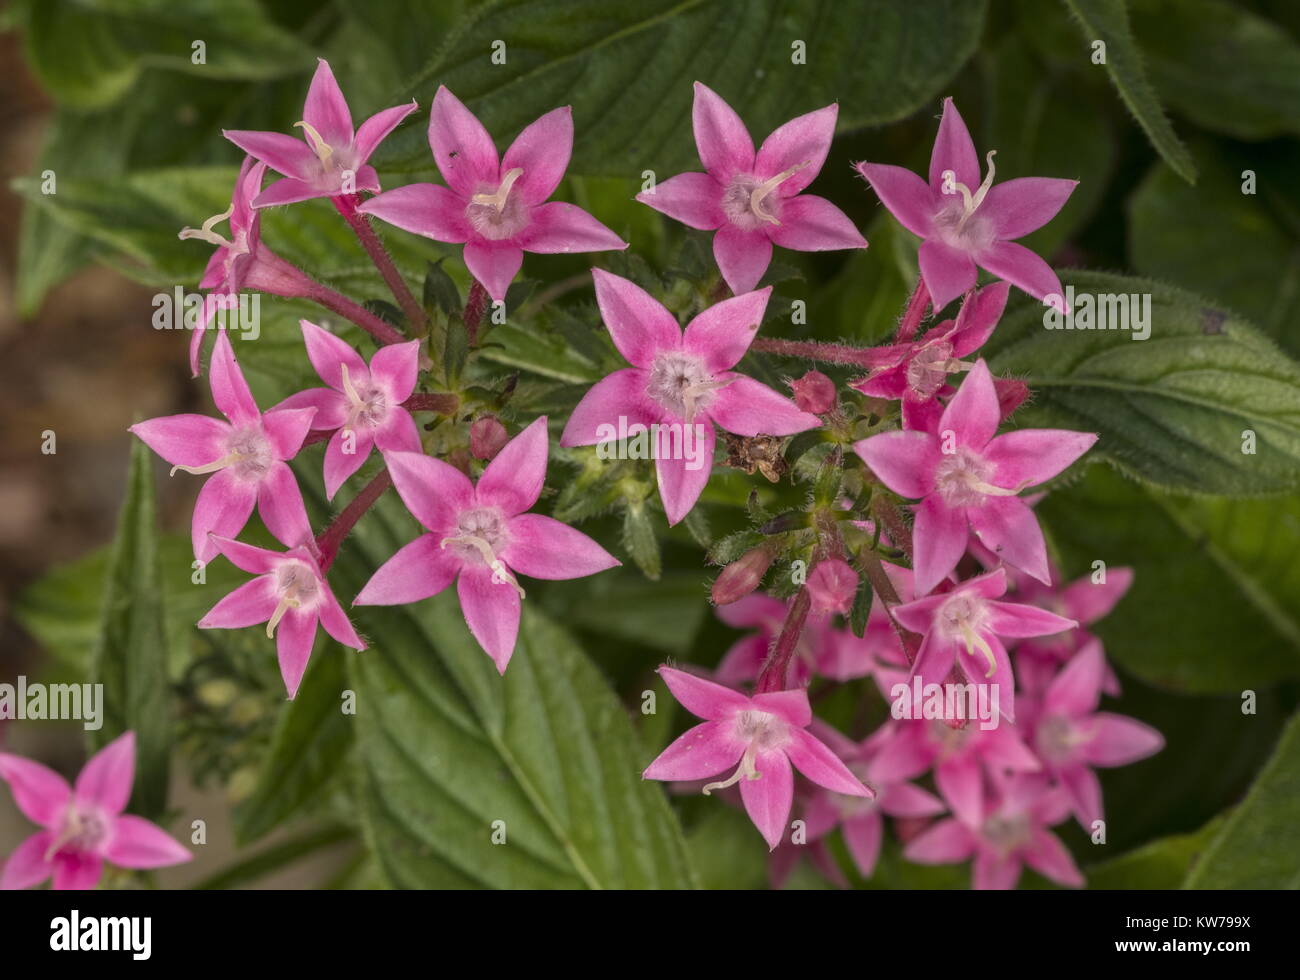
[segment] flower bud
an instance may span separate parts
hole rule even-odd
[[[711,593],[713,602],[719,606],[735,602],[752,593],[758,586],[773,560],[773,553],[766,547],[760,546],[752,549],[730,564],[718,575],[712,586]]]
[[[485,461],[493,459],[508,440],[508,434],[503,424],[494,415],[484,415],[471,424],[469,432],[470,451],[474,457]]]
[[[858,575],[845,561],[838,559],[827,559],[818,563],[811,572],[806,583],[814,610],[819,612],[846,614],[851,610],[858,587]]]
[[[796,405],[801,411],[819,415],[832,411],[836,407],[837,397],[835,384],[827,375],[815,370],[810,370],[800,378],[789,382]]]
[[[997,395],[1001,420],[1006,421],[1030,395],[1030,389],[1024,382],[1018,379],[1006,378],[995,378],[994,383],[995,391]]]

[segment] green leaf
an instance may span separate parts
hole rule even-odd
[[[707,611],[705,578],[699,571],[668,572],[652,583],[636,570],[620,569],[597,576],[580,592],[573,589],[548,593],[547,611],[558,621],[628,642],[642,644],[672,656],[686,656]],[[610,615],[610,609],[619,609],[619,615]]]
[[[1090,45],[1097,40],[1105,43],[1105,68],[1124,102],[1159,154],[1180,176],[1190,183],[1196,183],[1197,171],[1191,155],[1177,136],[1162,109],[1145,71],[1140,53],[1130,26],[1126,0],[1063,0],[1080,26],[1084,38]]]
[[[156,820],[166,807],[171,741],[171,692],[168,680],[168,647],[164,620],[165,594],[158,555],[157,524],[151,452],[140,442],[134,440],[125,495],[108,570],[100,637],[91,659],[90,682],[103,685],[103,726],[89,735],[93,748],[101,748],[127,729],[136,732],[136,770],[131,810]]]
[[[266,758],[262,761],[257,783],[251,794],[237,805],[234,812],[235,839],[241,846],[251,843],[315,803],[346,762],[353,738],[352,717],[343,713],[341,696],[346,688],[345,658],[356,654],[331,642],[315,652],[295,699],[283,708]]]
[[[1271,759],[1265,766],[1246,798],[1231,814],[1187,879],[1184,887],[1194,889],[1300,889],[1300,716],[1295,716],[1288,724]]]
[[[266,876],[317,852],[353,838],[355,833],[346,827],[335,825],[313,830],[291,839],[279,842],[251,856],[241,858],[193,886],[197,890],[229,889],[264,880]]]
[[[1132,330],[1045,329],[1043,305],[1021,299],[1005,316],[983,351],[995,372],[1022,377],[1036,394],[1033,402],[1019,410],[1015,418],[1024,425],[1098,432],[1101,438],[1092,453],[1151,486],[1175,492],[1246,495],[1285,491],[1300,486],[1300,368],[1248,322],[1187,292],[1149,280],[1082,271],[1065,273],[1062,278],[1080,294],[1151,295],[1150,338],[1136,341]],[[1256,452],[1244,453],[1248,430],[1254,433]]]
[[[1203,852],[1214,834],[1222,824],[1222,819],[1215,819],[1196,832],[1162,838],[1112,859],[1093,865],[1085,870],[1089,889],[1174,889],[1180,887],[1188,872]]]
[[[645,498],[634,499],[629,498],[625,500],[622,542],[624,547],[634,562],[649,579],[658,581],[662,573],[662,557],[655,518]]]
[[[423,102],[443,83],[465,101],[501,143],[548,110],[571,103],[577,124],[572,171],[584,175],[630,176],[650,167],[665,178],[696,160],[689,124],[693,82],[697,79],[715,87],[743,117],[757,140],[792,117],[842,99],[839,124],[842,129],[895,121],[934,101],[973,51],[981,32],[986,5],[982,0],[757,0],[742,4],[720,0],[682,0],[670,6],[656,0],[633,0],[615,5],[593,0],[556,5],[538,0],[499,0],[474,7],[405,91]],[[380,149],[376,164],[382,172],[428,172],[432,166],[423,133],[401,132]],[[494,42],[504,39],[504,64],[494,62]],[[799,59],[795,42],[802,42],[806,57]]]

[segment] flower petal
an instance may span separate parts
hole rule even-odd
[[[695,452],[688,460],[683,453],[681,458],[667,458],[656,454],[656,469],[659,492],[670,526],[679,523],[692,509],[709,480],[712,470],[716,438],[712,424],[700,424],[696,430]]]
[[[967,253],[936,239],[928,239],[921,244],[918,255],[919,265],[925,285],[931,297],[933,308],[936,312],[943,309],[950,302],[976,285],[978,274],[975,260]]]
[[[972,869],[972,888],[976,890],[1009,890],[1014,889],[1021,875],[1021,863],[1016,856],[1004,856],[982,847],[976,854]]]
[[[187,413],[146,420],[132,425],[128,429],[168,463],[193,467],[199,467],[222,458],[226,453],[226,441],[232,430],[228,424],[211,417]]]
[[[755,157],[753,175],[761,181],[777,176],[789,169],[799,167],[797,171],[777,186],[776,193],[785,198],[791,198],[803,191],[819,173],[825,161],[834,133],[838,112],[838,104],[832,104],[788,121],[776,129],[764,140]]]
[[[784,436],[819,427],[822,421],[816,416],[799,410],[793,401],[763,384],[743,375],[733,373],[727,386],[716,390],[706,409],[708,416],[725,430],[743,436],[765,435]]]
[[[214,401],[219,411],[235,425],[246,424],[258,418],[260,412],[238,365],[226,331],[218,331],[209,370],[209,380]]]
[[[308,358],[319,377],[331,388],[342,393],[344,389],[342,378],[342,366],[346,365],[353,384],[370,379],[370,372],[360,354],[349,344],[335,334],[303,318],[300,325]]]
[[[1083,624],[1089,624],[1107,616],[1132,585],[1134,574],[1132,569],[1127,567],[1111,567],[1106,570],[1104,582],[1094,582],[1091,576],[1079,580],[1066,587],[1062,594],[1062,601],[1066,613]]]
[[[927,238],[932,232],[932,219],[940,209],[933,193],[923,179],[911,171],[899,166],[863,162],[856,165],[856,169],[869,183],[881,202],[904,228],[922,238]]]
[[[269,410],[262,418],[263,428],[275,456],[282,461],[292,459],[300,450],[304,440],[312,427],[316,410],[310,407]]]
[[[1054,635],[1076,627],[1076,622],[1036,606],[990,599],[985,602],[987,627],[999,636],[1017,638]]]
[[[994,275],[1009,282],[1028,294],[1064,312],[1063,290],[1058,276],[1042,258],[1028,248],[1013,242],[997,241],[976,256],[978,264]]]
[[[237,629],[268,622],[277,607],[279,598],[272,575],[261,575],[256,578],[239,586],[216,603],[197,623],[199,629]]]
[[[952,99],[944,98],[943,113],[933,149],[929,169],[929,181],[932,192],[937,195],[942,193],[943,175],[946,170],[952,170],[956,181],[965,184],[973,195],[982,181],[979,159],[969,132]]]
[[[1127,765],[1159,752],[1164,746],[1165,740],[1158,730],[1134,719],[1102,711],[1093,717],[1093,738],[1084,746],[1083,753],[1089,765],[1104,767],[1114,767]]]
[[[963,508],[950,508],[940,500],[936,494],[930,494],[916,508],[913,533],[915,560],[915,588],[918,596],[926,595],[954,570],[966,549],[969,535],[966,513]]]
[[[880,851],[883,833],[883,821],[878,814],[872,813],[845,821],[843,828],[844,841],[857,870],[865,878],[870,878],[874,871]]]
[[[1026,177],[1009,180],[992,186],[978,210],[980,216],[991,221],[994,234],[998,239],[1011,240],[1025,236],[1043,226],[1058,213],[1078,184],[1076,180],[1036,177]]]
[[[935,779],[937,788],[955,816],[967,825],[976,826],[982,822],[984,811],[983,773],[979,760],[967,756],[954,759],[943,759],[935,766]]]
[[[1000,320],[1008,298],[1009,284],[999,281],[974,291],[963,303],[959,311],[949,338],[953,346],[953,357],[963,358],[981,347],[987,340]]]
[[[253,200],[253,207],[260,209],[291,204],[319,197],[329,196],[330,192],[321,188],[315,183],[293,177],[285,177],[272,183]]]
[[[275,633],[278,660],[288,699],[294,699],[308,664],[313,648],[317,630],[317,618],[314,612],[310,613],[290,608],[284,615],[277,626]]]
[[[1065,470],[1098,441],[1098,434],[1058,429],[1022,429],[1003,434],[991,440],[984,449],[983,456],[997,466],[993,482],[998,486],[1010,489],[1022,489],[1046,482]]]
[[[808,194],[802,194],[783,203],[780,215],[780,224],[771,229],[770,236],[773,243],[784,248],[800,251],[816,251],[866,248],[867,242],[846,214],[824,198]]]
[[[626,368],[614,372],[593,385],[582,398],[571,414],[560,440],[561,446],[568,447],[590,445],[615,439],[620,417],[626,419],[627,429],[639,424],[648,427],[662,419],[662,411],[646,396],[647,373],[638,368]],[[603,430],[604,425],[612,428]]]
[[[547,200],[562,180],[570,160],[574,132],[571,106],[563,106],[546,113],[523,129],[502,157],[500,171],[504,174],[517,167],[523,171],[513,186],[512,193],[517,193],[528,205],[537,205]]]
[[[629,244],[584,209],[568,202],[551,202],[532,207],[529,224],[515,236],[514,241],[523,250],[538,254],[552,254],[626,249]]]
[[[687,324],[683,335],[682,350],[702,357],[708,370],[715,373],[730,369],[743,357],[759,328],[771,293],[771,286],[718,302],[702,311]]]
[[[657,671],[676,700],[687,710],[698,717],[710,721],[720,721],[728,719],[731,715],[751,707],[750,699],[739,692],[691,673],[667,666],[661,666]]]
[[[730,105],[711,89],[697,81],[694,85],[694,98],[692,116],[694,136],[700,159],[709,173],[720,183],[726,185],[736,174],[752,172],[755,162],[755,153],[752,140],[743,122]]]
[[[800,728],[790,728],[789,740],[783,748],[793,765],[807,778],[831,791],[844,795],[872,798],[876,795],[874,790],[864,785],[830,749],[814,736]]]
[[[242,150],[284,176],[308,181],[319,172],[319,159],[304,141],[282,133],[265,131],[223,130],[222,135]]]
[[[358,635],[351,621],[326,583],[322,582],[321,586],[323,593],[316,611],[321,625],[331,638],[342,644],[359,651],[367,649],[366,644]]]
[[[540,416],[507,443],[486,467],[477,485],[477,499],[480,505],[499,507],[508,517],[530,510],[540,496],[547,468],[549,436],[546,416]]]
[[[897,430],[878,434],[856,442],[852,448],[887,488],[904,497],[915,499],[924,497],[932,492],[934,470],[940,460],[939,444],[935,437],[925,432]]]
[[[351,144],[354,136],[350,110],[327,61],[318,58],[318,65],[309,88],[304,107],[304,120],[314,128],[329,145],[336,147],[345,147]]]
[[[122,815],[115,820],[111,835],[104,848],[103,855],[109,862],[120,867],[134,869],[147,869],[177,865],[191,860],[193,855],[182,845],[151,821],[132,815]]]
[[[306,513],[301,491],[292,470],[284,462],[276,462],[269,467],[257,488],[258,510],[263,522],[275,538],[290,549],[308,541],[312,536],[311,526]],[[232,538],[237,531],[229,533],[216,532]]]
[[[682,331],[672,314],[644,290],[629,280],[600,269],[592,269],[596,298],[603,320],[615,345],[624,358],[635,367],[650,368],[657,353],[661,351],[677,351],[682,345]]]
[[[650,190],[636,194],[636,200],[692,228],[700,230],[715,230],[727,221],[720,204],[724,188],[708,173],[688,172],[677,175],[657,184]]]
[[[428,530],[441,535],[447,533],[456,526],[458,512],[474,507],[475,498],[473,485],[465,474],[444,461],[418,453],[393,452],[385,457],[399,495],[409,511]]]
[[[772,252],[772,241],[761,231],[745,231],[732,224],[724,224],[712,239],[714,256],[724,279],[733,293],[737,295],[754,290],[765,273],[770,263]]]
[[[324,454],[323,473],[327,496],[331,501],[341,486],[362,467],[369,457],[373,446],[373,430],[369,428],[344,429],[340,428],[331,435]]]
[[[976,841],[973,834],[956,819],[946,819],[938,822],[911,840],[904,849],[905,860],[927,865],[963,862],[971,857],[976,848]]]
[[[1055,835],[1042,828],[1034,828],[1031,846],[1022,850],[1021,855],[1025,863],[1036,872],[1061,885],[1072,887],[1081,887],[1085,884],[1084,878],[1067,849]]]
[[[258,547],[230,538],[214,536],[213,540],[220,552],[238,568],[251,574],[262,575],[274,571],[282,561],[284,557],[283,553]]]
[[[478,119],[444,86],[439,86],[431,109],[428,136],[435,163],[447,184],[462,198],[467,199],[479,191],[481,185],[490,185],[493,191],[499,180],[499,158],[491,137]]]
[[[453,551],[441,548],[440,534],[426,533],[401,548],[377,570],[354,600],[354,605],[396,605],[415,602],[441,592],[453,582],[462,563]]]
[[[522,267],[523,253],[519,247],[508,243],[496,243],[490,244],[472,239],[466,243],[464,250],[464,260],[470,272],[486,290],[493,301],[504,303],[509,285]]]
[[[746,744],[733,734],[734,726],[728,721],[708,721],[690,728],[667,747],[643,772],[643,778],[670,781],[685,781],[703,779],[723,773],[738,764]]]
[[[1036,517],[1030,507],[1018,497],[986,497],[983,503],[965,508],[970,526],[982,544],[1000,559],[1040,581],[1047,583],[1050,574],[1044,538]]]
[[[993,437],[1001,420],[997,396],[991,375],[984,360],[980,359],[967,374],[956,393],[945,408],[940,420],[940,433],[951,430],[958,446],[982,451]]]
[[[134,732],[127,731],[112,741],[88,760],[76,780],[73,793],[78,801],[96,804],[111,816],[122,813],[130,797],[135,773],[136,741]]]
[[[222,469],[208,478],[198,493],[192,515],[192,544],[196,558],[206,564],[218,553],[217,545],[209,538],[210,533],[221,537],[235,537],[245,526],[257,501],[258,484],[236,478],[229,469]]]
[[[511,582],[494,582],[492,571],[484,565],[463,568],[457,582],[459,599],[466,622],[475,639],[493,661],[500,673],[504,674],[516,645],[521,609],[521,598]]]
[[[52,886],[53,890],[92,890],[102,877],[103,859],[95,854],[63,851],[54,856],[54,876]]]
[[[790,762],[785,753],[778,750],[760,753],[754,762],[759,775],[757,779],[741,778],[740,785],[742,799],[747,813],[768,844],[770,849],[776,849],[784,836],[793,798],[793,773]]]
[[[553,518],[537,514],[520,514],[509,521],[508,528],[509,541],[500,556],[510,569],[532,578],[547,580],[564,580],[585,577],[622,564],[587,535]]]
[[[369,158],[377,147],[407,116],[418,108],[418,103],[412,99],[412,102],[385,109],[369,117],[357,130],[354,142],[355,162],[363,165]]]
[[[386,421],[374,430],[374,443],[383,454],[394,452],[420,452],[422,448],[419,434],[414,419],[408,411],[400,407],[390,408]]]
[[[71,789],[65,779],[58,773],[42,764],[12,754],[0,753],[0,778],[8,783],[18,809],[32,822],[43,827],[51,826],[58,821],[71,796]]]
[[[466,201],[447,188],[429,183],[415,183],[389,190],[362,203],[358,208],[359,212],[376,217],[396,227],[443,243],[458,244],[468,242],[473,232],[465,216]]]
[[[54,837],[51,832],[42,830],[26,838],[10,855],[0,873],[0,890],[21,890],[41,883],[49,877],[54,869],[53,861],[45,861],[45,856]]]
[[[349,402],[345,396],[332,388],[318,387],[296,392],[268,410],[268,414],[273,411],[292,409],[313,408],[315,413],[311,420],[311,429],[319,431],[327,431],[340,427],[346,420],[349,413]]]

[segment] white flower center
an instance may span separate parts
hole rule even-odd
[[[920,348],[911,356],[906,369],[906,383],[913,394],[923,401],[932,398],[945,384],[949,372],[954,369],[953,351],[952,344],[946,340],[937,340]]]
[[[935,486],[942,500],[950,507],[980,506],[987,496],[1015,496],[1020,488],[1009,489],[998,487],[990,483],[996,466],[976,452],[966,447],[957,447],[954,453],[943,455],[935,469],[934,478]]]
[[[349,414],[342,428],[346,430],[352,430],[358,425],[370,428],[378,428],[387,418],[389,406],[385,391],[370,380],[352,381],[347,364],[341,364],[342,387],[349,402]]]
[[[440,549],[453,548],[455,554],[465,562],[490,568],[492,572],[492,581],[496,584],[510,584],[523,599],[525,592],[513,574],[498,556],[508,540],[503,514],[497,508],[477,508],[464,511],[458,517],[456,534],[443,538],[440,543]]]
[[[986,679],[992,677],[996,670],[996,661],[991,648],[979,632],[987,619],[988,611],[983,599],[967,593],[958,592],[939,607],[936,616],[936,627],[944,637],[950,640],[959,640],[964,643],[968,654],[978,649],[987,661]]]
[[[278,604],[267,624],[266,635],[273,638],[275,629],[288,609],[313,608],[320,598],[320,584],[314,570],[304,562],[297,560],[290,560],[281,564],[275,571]]]
[[[518,195],[511,196],[512,188],[524,171],[520,168],[512,168],[505,175],[498,187],[490,191],[483,191],[473,195],[465,213],[467,221],[481,237],[493,241],[511,238],[524,228],[529,222],[528,209]]]
[[[780,196],[772,197],[773,193],[781,183],[808,165],[808,160],[764,181],[759,181],[755,176],[744,174],[735,176],[725,190],[720,205],[725,215],[731,223],[745,231],[754,231],[765,223],[779,226]]]
[[[737,713],[733,721],[735,737],[747,743],[739,765],[732,775],[725,781],[709,783],[702,789],[703,795],[709,795],[715,790],[727,788],[745,778],[753,780],[762,777],[754,764],[758,753],[778,749],[788,741],[788,723],[774,715],[760,710],[746,709]]]
[[[707,407],[713,397],[712,391],[730,384],[730,380],[717,381],[707,370],[701,359],[692,355],[676,352],[666,352],[655,356],[645,394],[669,412],[689,423],[693,422],[698,411]]]
[[[101,845],[108,833],[108,820],[100,809],[94,805],[72,801],[66,806],[57,834],[52,840],[43,858],[48,863],[61,849],[84,853],[93,852]]]
[[[1084,728],[1075,724],[1070,718],[1059,715],[1052,715],[1041,719],[1035,734],[1035,745],[1043,757],[1049,762],[1059,765],[1069,762],[1076,754],[1079,747],[1091,740],[1091,733]]]
[[[270,444],[260,422],[236,430],[228,437],[225,455],[209,463],[195,467],[179,464],[173,466],[169,475],[182,471],[197,475],[210,473],[230,467],[240,479],[248,481],[260,481],[275,460]]]
[[[1010,816],[995,815],[986,819],[982,827],[982,835],[1004,859],[1029,842],[1032,826],[1026,814],[1015,814]]]

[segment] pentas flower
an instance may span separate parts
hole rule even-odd
[[[197,624],[202,629],[233,629],[266,623],[266,637],[275,639],[279,664],[289,700],[295,697],[312,652],[318,625],[338,642],[357,650],[367,649],[332,592],[312,551],[305,544],[279,552],[256,547],[223,537],[213,536],[213,543],[236,567],[257,577],[234,590],[217,603]]]
[[[316,409],[310,425],[313,430],[333,430],[324,455],[324,477],[327,494],[331,499],[343,483],[359,469],[376,446],[382,454],[396,451],[420,452],[421,444],[414,420],[402,404],[412,394],[418,376],[419,340],[383,346],[375,353],[369,366],[351,346],[335,335],[304,319],[300,321],[307,353],[313,367],[328,387],[304,390],[282,401],[275,409]]]
[[[319,197],[331,197],[381,190],[377,174],[367,161],[379,144],[418,105],[414,102],[386,109],[370,117],[354,132],[351,111],[326,60],[320,59],[305,101],[302,120],[293,124],[304,132],[302,140],[278,132],[223,130],[225,138],[284,176],[252,200],[255,208],[286,204]]]
[[[960,360],[981,347],[988,339],[1002,316],[1010,287],[1002,281],[968,294],[954,320],[943,321],[932,328],[920,339],[888,348],[889,358],[867,376],[850,382],[850,386],[867,396],[901,401],[905,428],[930,430],[935,427],[927,416],[938,417],[942,410],[937,396],[952,392],[946,381],[949,374],[972,366]]]
[[[859,579],[857,574],[848,563],[841,559],[827,559],[817,563],[808,577],[806,584],[810,596],[812,609],[818,613],[846,615],[850,612],[858,589]]]
[[[1097,441],[1097,434],[1055,429],[1022,429],[995,436],[1001,416],[993,380],[983,359],[977,362],[941,414],[936,431],[900,430],[883,433],[857,442],[853,448],[886,487],[906,498],[919,498],[914,529],[916,593],[924,595],[951,573],[966,550],[969,530],[974,530],[984,545],[1003,560],[1045,583],[1049,581],[1046,547],[1040,527],[1030,507],[1016,496],[1020,491],[1045,482],[1066,469]]]
[[[71,788],[61,775],[43,765],[12,754],[0,753],[0,778],[8,782],[19,810],[43,829],[21,842],[0,870],[0,890],[29,888],[53,876],[54,890],[91,890],[99,882],[105,861],[127,869],[151,869],[179,864],[191,860],[190,852],[150,820],[124,813],[132,791],[135,766],[135,735],[128,730],[89,759]]]
[[[406,230],[444,243],[464,244],[464,259],[469,270],[495,301],[504,302],[508,286],[522,266],[523,253],[567,253],[625,249],[628,244],[583,209],[565,202],[547,202],[563,178],[571,155],[573,136],[571,107],[559,107],[526,126],[501,158],[484,126],[448,89],[440,87],[434,99],[429,126],[429,140],[435,162],[448,186],[412,184],[380,194],[362,204],[359,210]]]
[[[809,840],[819,840],[839,825],[854,865],[865,879],[872,876],[878,859],[883,835],[885,816],[913,819],[933,817],[946,811],[944,803],[930,792],[898,778],[879,783],[874,778],[870,780],[878,794],[873,798],[843,795],[829,790],[816,791],[803,810]],[[892,726],[885,725],[859,744],[827,726],[815,721],[812,730],[844,761],[851,772],[866,784],[871,761],[883,744],[894,738]]]
[[[1032,721],[1033,743],[1048,773],[1065,785],[1076,818],[1085,830],[1091,831],[1094,822],[1103,818],[1101,787],[1092,767],[1116,767],[1130,764],[1160,752],[1165,741],[1156,729],[1130,718],[1098,710],[1106,667],[1100,642],[1092,639],[1060,672],[1047,688]]]
[[[1048,264],[1035,253],[1013,241],[1045,225],[1062,208],[1078,181],[1037,177],[1013,179],[994,186],[993,150],[986,155],[987,172],[981,181],[979,158],[965,124],[950,98],[944,100],[943,113],[930,161],[929,182],[899,166],[861,162],[855,166],[892,214],[908,230],[924,239],[919,251],[920,270],[936,311],[977,284],[978,266],[1065,313],[1060,280]]]
[[[476,486],[464,473],[447,463],[425,455],[396,452],[385,457],[400,497],[427,532],[401,549],[375,572],[354,602],[363,605],[393,605],[417,601],[442,591],[455,580],[462,611],[475,639],[503,674],[515,648],[524,593],[515,573],[548,581],[586,577],[621,564],[589,537],[551,517],[528,513],[540,496],[547,468],[548,448],[547,418],[538,418],[502,448],[485,469]]]
[[[770,263],[773,244],[799,252],[864,248],[868,244],[844,212],[823,198],[801,193],[821,171],[833,137],[838,108],[835,104],[793,119],[772,132],[755,153],[752,139],[737,113],[718,95],[702,83],[695,82],[693,125],[698,153],[707,173],[694,172],[677,175],[636,196],[637,200],[695,229],[716,231],[712,249],[723,277],[735,295],[755,289]]]
[[[847,796],[871,798],[875,792],[863,784],[825,744],[805,730],[813,719],[806,692],[800,689],[746,696],[733,690],[665,665],[658,672],[676,699],[691,713],[705,720],[676,739],[643,771],[644,778],[671,781],[699,780],[735,769],[727,778],[704,786],[704,794],[739,783],[746,811],[772,850],[781,842],[793,800],[793,766],[819,786]]]
[[[632,281],[593,268],[598,307],[615,345],[632,367],[616,371],[593,386],[574,409],[560,441],[564,447],[592,445],[609,438],[610,431],[657,424],[681,433],[681,446],[687,446],[687,429],[693,425],[695,454],[655,451],[659,491],[670,525],[680,522],[691,510],[709,480],[715,445],[714,423],[739,436],[785,436],[821,425],[817,416],[800,411],[791,400],[760,383],[731,370],[745,354],[761,323],[771,287],[728,299],[701,312],[682,330],[671,313]]]
[[[263,414],[258,408],[237,363],[227,334],[220,332],[214,349],[209,378],[214,403],[227,421],[195,414],[182,414],[152,419],[130,426],[130,430],[177,470],[195,474],[212,474],[199,492],[192,518],[192,543],[197,560],[207,563],[219,550],[210,536],[233,537],[242,530],[256,505],[266,526],[278,540],[292,546],[308,541],[311,532],[300,489],[286,461],[293,458],[301,447],[315,413],[315,408],[274,409]]]
[[[951,591],[922,598],[894,607],[893,615],[904,628],[925,635],[911,672],[925,683],[944,684],[954,667],[972,683],[988,684],[996,689],[998,711],[1009,721],[1014,721],[1014,681],[1010,661],[1000,637],[1015,638],[1050,635],[1078,625],[1074,622],[1034,606],[1000,601],[1007,588],[1005,571],[1001,568],[956,585]]]
[[[1004,890],[1014,888],[1025,865],[1054,882],[1069,887],[1082,887],[1084,880],[1068,850],[1048,828],[1061,822],[1068,815],[1068,801],[1041,776],[1016,775],[1000,781],[999,791],[990,798],[978,822],[970,823],[954,818],[941,820],[912,840],[904,849],[905,859],[922,864],[944,864],[960,862],[973,858],[972,886],[981,890]]]
[[[725,624],[735,629],[754,631],[736,641],[725,653],[713,676],[719,683],[736,686],[755,681],[786,618],[790,602],[756,592],[734,603],[716,608],[717,615]],[[819,673],[837,653],[835,634],[828,615],[810,614],[797,640],[788,670],[790,683],[800,687],[807,682],[815,671]],[[862,676],[869,667],[851,676]]]

